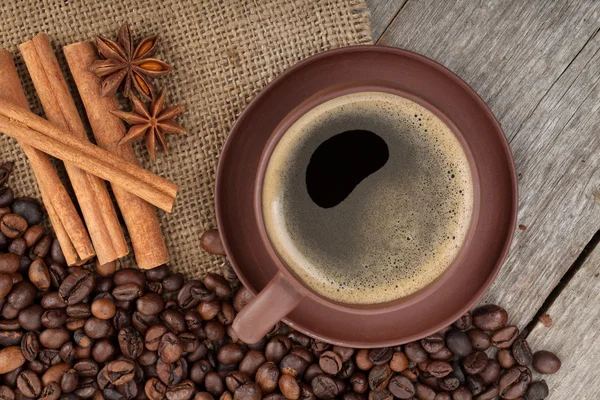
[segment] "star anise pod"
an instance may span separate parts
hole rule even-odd
[[[113,96],[121,86],[124,80],[123,89],[125,96],[129,96],[132,84],[140,95],[147,100],[154,100],[155,90],[150,78],[166,75],[172,68],[164,62],[151,57],[155,54],[158,42],[158,36],[152,36],[142,39],[135,49],[129,24],[125,23],[121,27],[118,33],[117,42],[102,36],[97,37],[96,44],[99,53],[104,59],[97,60],[89,67],[90,71],[99,77],[105,77],[102,83],[101,92],[103,96]]]
[[[167,151],[167,144],[165,138],[165,134],[182,134],[187,133],[185,129],[174,121],[175,117],[184,111],[185,107],[180,105],[172,107],[165,108],[165,103],[166,91],[164,87],[157,98],[152,102],[148,108],[145,103],[135,96],[130,96],[132,103],[132,112],[114,111],[112,113],[122,119],[130,125],[129,132],[120,140],[119,145],[139,140],[144,137],[146,146],[153,162],[156,162],[156,148],[157,140],[163,149]]]

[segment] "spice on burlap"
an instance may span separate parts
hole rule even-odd
[[[224,257],[205,253],[199,245],[200,237],[205,230],[216,227],[213,192],[215,173],[220,152],[229,131],[237,117],[262,88],[280,73],[304,58],[327,49],[356,44],[372,44],[368,10],[363,0],[341,0],[334,2],[323,0],[295,0],[287,2],[267,0],[257,2],[192,0],[167,0],[159,2],[140,0],[102,0],[91,2],[49,0],[44,2],[2,2],[0,12],[3,18],[2,45],[15,54],[18,68],[33,111],[41,115],[41,108],[16,47],[41,31],[49,35],[70,88],[76,92],[60,47],[71,43],[93,39],[99,35],[113,37],[123,21],[129,21],[136,37],[141,38],[153,34],[159,35],[161,41],[156,56],[173,67],[173,72],[160,79],[160,84],[169,87],[168,104],[185,104],[188,110],[179,121],[188,129],[188,135],[170,135],[169,141],[170,152],[160,154],[155,165],[151,163],[143,143],[135,143],[134,147],[143,167],[181,186],[173,215],[159,211],[159,218],[171,258],[171,266],[191,277],[201,277],[208,271],[219,271]],[[26,158],[16,141],[0,134],[0,159],[14,160],[20,173],[10,184],[21,194],[40,198],[33,172],[28,168]],[[124,259],[124,265],[134,265],[133,256]],[[81,102],[75,98],[81,115],[85,115]]]

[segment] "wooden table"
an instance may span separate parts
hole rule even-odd
[[[501,124],[512,149],[519,178],[519,228],[515,234],[510,254],[500,274],[483,301],[495,302],[506,307],[514,324],[531,330],[528,339],[533,349],[546,349],[556,352],[564,363],[558,375],[544,376],[550,388],[549,400],[600,399],[600,213],[600,1],[589,0],[366,0],[372,14],[372,37],[378,44],[405,48],[437,60],[469,83],[487,103]],[[547,313],[554,322],[548,328],[538,320]],[[534,373],[534,380],[543,377]]]

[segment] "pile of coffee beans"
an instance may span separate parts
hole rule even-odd
[[[257,344],[243,344],[230,327],[236,315],[253,297],[241,284],[227,265],[221,275],[210,273],[202,280],[185,280],[181,273],[174,273],[165,265],[145,272],[130,268],[116,270],[115,264],[67,267],[58,245],[41,227],[42,209],[34,199],[15,199],[12,191],[5,187],[7,172],[0,168],[0,399],[84,399],[253,400],[314,399],[375,400],[410,399],[430,400],[543,399],[549,394],[545,381],[532,382],[531,367],[543,374],[556,373],[561,362],[554,354],[544,351],[532,353],[525,336],[517,327],[508,324],[507,311],[496,305],[483,306],[464,316],[452,326],[419,341],[396,347],[358,350],[322,343],[279,324]]]

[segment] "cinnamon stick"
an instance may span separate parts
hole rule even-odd
[[[80,265],[95,255],[90,238],[82,221],[76,209],[58,176],[47,155],[25,144],[20,143],[28,159],[36,177],[45,207],[68,265]],[[22,88],[19,77],[10,52],[0,48],[0,98],[26,109],[30,108]]]
[[[101,80],[88,70],[89,66],[98,58],[95,46],[90,42],[81,42],[65,46],[63,51],[82,100],[93,132],[98,145],[129,162],[139,164],[131,145],[127,144],[118,146],[119,141],[127,134],[125,127],[119,118],[110,113],[118,109],[115,97],[102,97],[101,92]],[[113,185],[113,191],[127,227],[138,266],[143,269],[149,269],[167,263],[169,258],[155,210],[150,204],[136,196],[129,193],[119,186]]]
[[[46,120],[5,100],[0,99],[0,131],[35,148],[106,180],[166,211],[171,213],[178,189],[177,185],[113,154],[89,142],[70,135]]]
[[[24,43],[19,46],[47,118],[66,133],[87,141],[87,135],[50,43],[48,36],[44,34],[38,34],[31,40]],[[115,210],[105,184],[102,180],[68,163],[64,163],[66,169],[89,231],[99,262],[103,264],[113,261],[128,254],[129,250]]]

